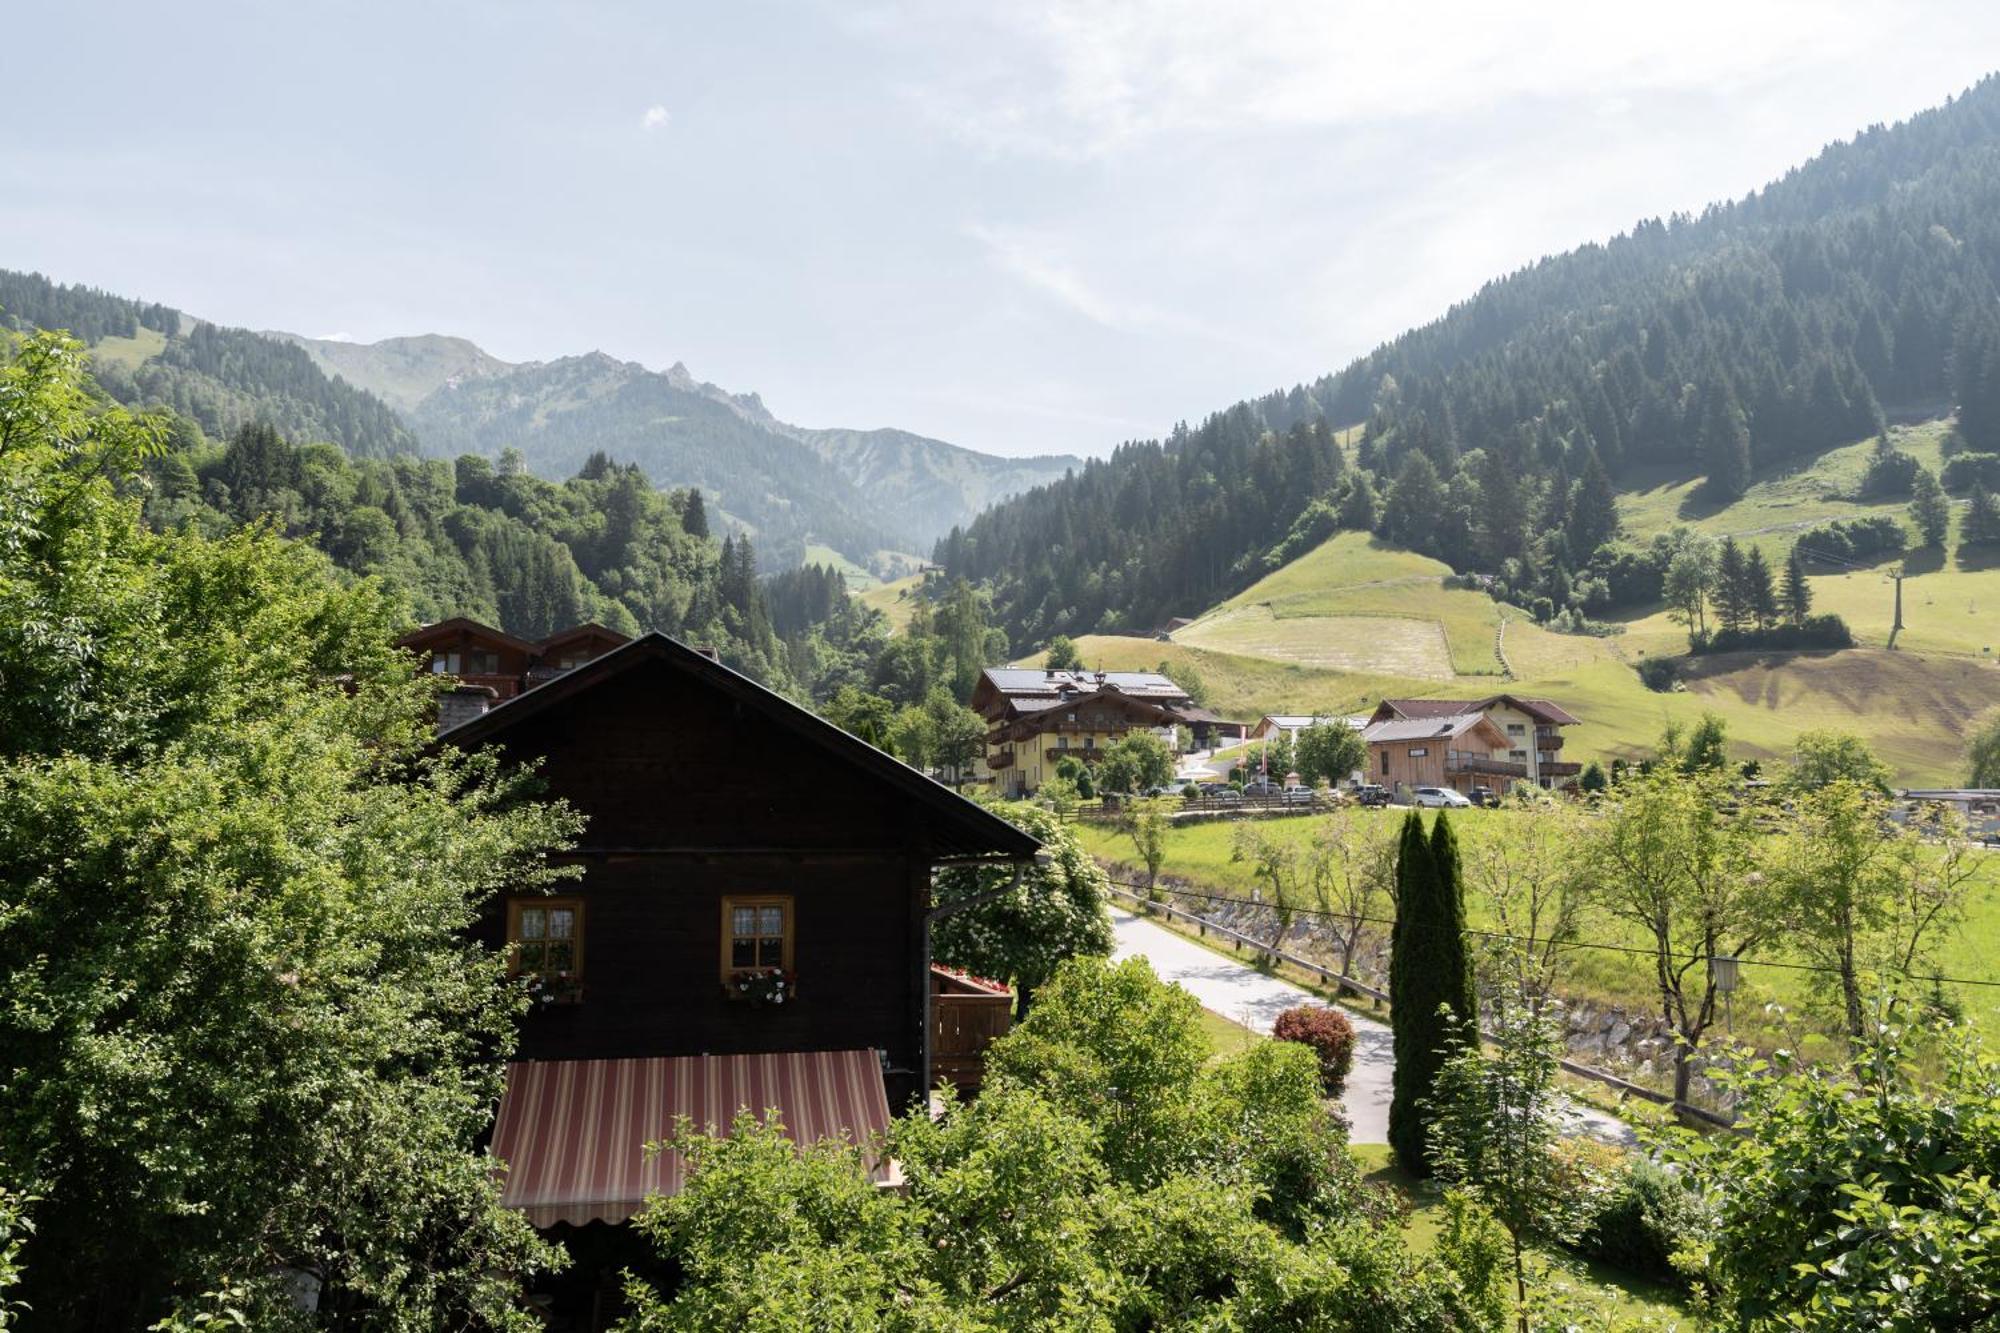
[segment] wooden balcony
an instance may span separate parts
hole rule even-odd
[[[1535,748],[1539,751],[1558,751],[1563,747],[1564,739],[1559,730],[1552,728],[1543,728],[1537,727],[1535,741]]]
[[[931,974],[932,1000],[931,1064],[935,1078],[949,1081],[964,1094],[976,1093],[983,1079],[984,1057],[987,1046],[1010,1031],[1014,999],[1010,990],[996,983],[934,965]]]
[[[1584,765],[1574,762],[1544,761],[1539,764],[1539,772],[1542,777],[1559,778],[1574,777],[1581,774]]]
[[[999,771],[1011,767],[1015,761],[1014,753],[1011,749],[989,753],[987,760],[987,768],[992,771]]]
[[[1526,779],[1528,767],[1523,763],[1466,755],[1447,756],[1444,771],[1448,774],[1475,774]]]

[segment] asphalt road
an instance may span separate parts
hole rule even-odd
[[[1144,956],[1162,979],[1183,986],[1208,1010],[1268,1036],[1280,1012],[1303,1003],[1324,1004],[1323,999],[1291,983],[1266,975],[1131,913],[1112,909],[1116,959]],[[1347,1011],[1356,1032],[1355,1058],[1342,1104],[1354,1143],[1386,1143],[1394,1057],[1388,1025]],[[1577,1131],[1608,1142],[1629,1145],[1636,1142],[1629,1125],[1591,1108],[1575,1107],[1571,1113]]]

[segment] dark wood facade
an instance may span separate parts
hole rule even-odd
[[[915,1097],[922,1084],[928,970],[925,940],[931,867],[944,858],[1031,858],[1038,844],[1011,825],[694,650],[658,635],[647,635],[456,728],[440,739],[463,746],[498,744],[515,761],[539,760],[549,791],[583,812],[589,823],[572,858],[583,869],[580,882],[556,892],[580,905],[580,976],[559,999],[539,1004],[524,1020],[519,1057],[528,1061],[872,1048],[884,1052],[891,1103]],[[790,909],[788,949],[795,990],[782,1004],[756,1003],[726,991],[725,897],[782,898]],[[506,948],[509,912],[502,904],[478,928],[487,944]]]

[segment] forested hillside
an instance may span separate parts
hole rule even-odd
[[[1491,574],[1523,606],[1546,596],[1551,615],[1585,618],[1616,594],[1616,491],[1697,474],[1707,478],[1686,518],[1740,496],[1756,470],[1874,434],[1886,416],[1937,416],[1960,407],[1960,452],[2000,449],[2000,83],[1989,78],[1955,101],[1892,128],[1874,127],[1743,200],[1669,218],[1523,269],[1332,376],[1236,406],[1164,440],[1130,443],[1069,479],[1000,505],[937,545],[946,569],[992,586],[1002,623],[1018,645],[1061,632],[1146,630],[1175,615],[1191,615],[1338,529],[1369,529],[1462,570]],[[1915,474],[1891,463],[1888,484],[1912,487]],[[1349,434],[1351,450],[1333,448],[1334,433]]]
[[[57,284],[39,275],[0,270],[0,329],[65,329],[99,350],[93,366],[99,387],[120,403],[136,407],[165,407],[197,423],[205,433],[223,437],[252,422],[267,422],[294,439],[336,442],[357,458],[378,458],[417,450],[416,437],[382,400],[324,372],[300,347],[256,333],[195,320],[165,306],[129,300],[89,288]]]

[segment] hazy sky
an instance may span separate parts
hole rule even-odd
[[[594,349],[760,392],[779,415],[807,425],[900,426],[998,452],[1093,451],[1327,371],[1539,255],[1756,187],[1840,136],[1932,106],[2000,64],[2000,5],[1985,3],[1380,4],[1091,2],[578,4],[150,1],[17,7],[0,26],[0,83],[11,95],[0,147],[0,264],[165,302],[226,323],[368,339],[427,330],[464,334],[506,359],[542,359]]]

